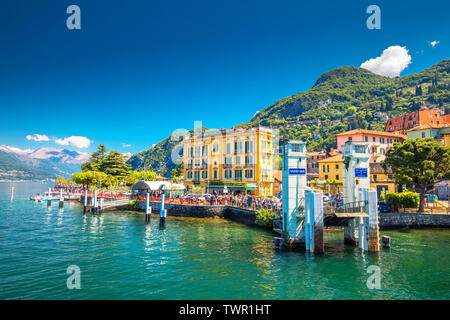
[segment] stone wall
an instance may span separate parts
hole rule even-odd
[[[450,227],[450,214],[421,214],[413,212],[398,212],[394,213],[379,213],[379,223],[380,229],[400,228],[407,227]]]
[[[175,204],[165,203],[165,209],[167,209],[167,216],[188,217],[195,217],[199,218],[214,217],[219,217],[223,218],[224,208],[223,206],[199,206],[180,204]],[[159,213],[160,209],[160,202],[149,202],[152,209],[152,213]],[[145,210],[145,201],[140,201],[139,207],[141,210]]]
[[[174,204],[166,203],[165,206],[168,216],[189,217],[205,218],[206,217],[218,217],[228,219],[233,221],[250,225],[255,225],[256,216],[254,211],[238,208],[227,206],[201,206],[178,204]],[[160,207],[160,202],[149,202],[153,213],[159,213]],[[145,201],[140,201],[139,206],[140,210],[145,210]]]

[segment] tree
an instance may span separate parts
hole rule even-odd
[[[100,144],[95,152],[91,154],[91,157],[89,161],[81,165],[82,171],[99,171],[104,159],[105,159],[105,156],[107,149],[105,145]]]
[[[127,175],[124,179],[127,186],[130,186],[136,183],[141,180],[150,181],[156,181],[156,173],[152,171],[145,171],[145,175],[143,171],[129,171]]]
[[[112,151],[106,155],[101,163],[99,170],[106,173],[106,174],[111,175],[117,177],[125,177],[128,173],[132,166],[126,163],[126,156],[116,151]]]
[[[395,175],[398,183],[407,185],[409,187],[414,187],[420,195],[419,212],[424,212],[424,201],[426,192],[431,189],[436,181],[450,178],[450,148],[442,145],[437,141],[431,138],[421,139],[407,140],[402,143],[395,143],[393,148],[388,149],[383,166],[385,170],[391,169]]]
[[[183,174],[184,169],[184,165],[182,162],[176,169],[172,169],[171,172],[171,176],[174,183],[179,184],[181,181],[181,177]]]
[[[78,184],[82,184],[84,186],[91,187],[102,186],[106,184],[104,183],[108,183],[108,176],[106,173],[97,171],[84,171],[82,172],[73,174],[71,179],[76,183]]]

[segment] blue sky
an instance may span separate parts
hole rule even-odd
[[[60,147],[91,152],[101,143],[121,152],[138,152],[150,147],[179,128],[191,129],[195,120],[200,120],[209,128],[226,128],[249,120],[255,112],[286,96],[308,90],[322,73],[343,65],[359,66],[366,60],[380,56],[387,47],[399,45],[407,49],[412,61],[400,75],[418,72],[450,56],[449,16],[450,6],[449,1],[307,1],[194,1],[98,1],[94,0],[46,1],[1,0],[0,9],[0,143],[21,148]],[[71,3],[81,7],[81,30],[68,30],[66,26],[66,9]],[[366,8],[373,3],[381,8],[381,30],[368,30]],[[73,142],[72,136],[86,137],[92,142],[89,146]],[[25,136],[34,134],[46,135],[50,141],[27,140]],[[440,41],[433,47],[430,41]]]

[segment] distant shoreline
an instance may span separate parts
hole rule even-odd
[[[0,180],[0,182],[56,182],[53,180]]]

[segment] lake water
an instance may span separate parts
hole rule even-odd
[[[29,201],[29,196],[46,191],[50,184],[15,182],[13,196],[11,196],[11,183],[0,183],[0,299],[450,299],[450,230],[406,230],[381,232],[392,237],[392,249],[384,249],[378,254],[361,253],[358,248],[343,245],[343,232],[326,232],[326,254],[319,256],[296,252],[279,252],[274,249],[272,233],[221,219],[197,219],[168,217],[165,229],[160,229],[158,217],[154,215],[150,224],[146,224],[141,213],[121,211],[105,213],[99,216],[83,214],[81,205],[66,202],[63,210],[55,203],[48,209],[46,204]],[[69,276],[66,272],[69,265],[77,265],[81,271],[81,290],[69,290],[65,282]],[[367,268],[372,265],[379,267],[381,272],[381,289],[369,289],[366,284],[368,277]]]

